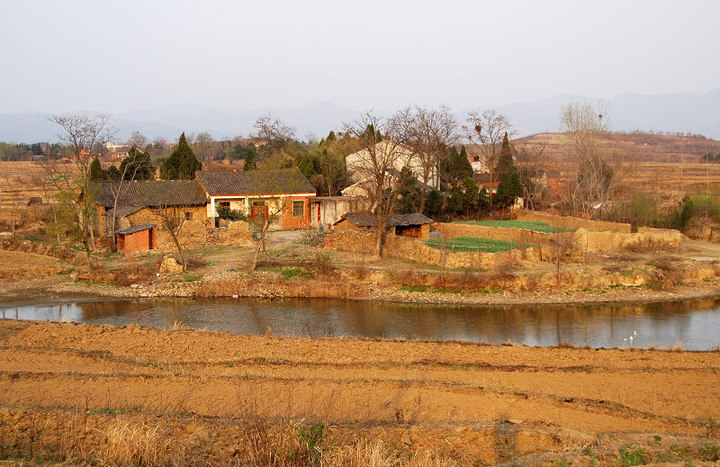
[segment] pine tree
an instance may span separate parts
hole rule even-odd
[[[500,174],[500,176],[507,171],[515,169],[514,164],[511,146],[510,145],[508,134],[509,133],[505,132],[498,161],[497,169],[496,173]]]
[[[188,144],[184,133],[182,133],[179,139],[178,144],[167,159],[163,163],[160,169],[161,178],[165,180],[179,179],[184,180],[190,180],[194,178],[195,172],[202,169],[202,164],[196,159],[194,154]]]
[[[465,148],[463,145],[459,154],[455,147],[450,147],[446,158],[444,158],[441,164],[441,172],[440,176],[442,181],[447,184],[462,180],[467,177],[471,177],[473,173],[472,167],[467,158],[467,153]]]
[[[89,180],[95,181],[104,180],[105,176],[99,159],[96,156],[91,163],[89,169]]]
[[[244,171],[255,170],[257,169],[256,157],[256,153],[254,149],[250,148],[249,148],[248,152],[245,158]]]
[[[407,214],[418,212],[420,202],[421,191],[417,181],[410,168],[409,169],[406,165],[401,171],[398,178],[396,191],[398,198],[396,209],[398,213]]]
[[[119,170],[119,172],[124,175],[124,180],[153,180],[155,177],[155,167],[152,165],[149,154],[141,151],[136,147],[134,145],[130,150],[127,157],[122,160]]]

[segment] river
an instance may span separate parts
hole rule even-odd
[[[176,322],[191,328],[242,334],[265,334],[270,328],[275,335],[290,336],[378,337],[429,340],[457,340],[498,344],[508,342],[538,346],[554,346],[560,344],[597,347],[672,347],[678,345],[687,350],[708,350],[720,347],[720,299],[628,305],[595,304],[591,305],[513,306],[494,307],[484,306],[439,306],[313,299],[303,300],[214,299],[210,300],[141,300],[79,301],[0,307],[0,317],[6,319],[64,321],[121,326],[131,324],[168,329]]]

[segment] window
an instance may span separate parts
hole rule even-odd
[[[191,212],[185,212],[185,220],[192,220],[193,218],[193,213]]]
[[[220,207],[223,207],[230,208],[230,201],[220,201],[219,204]]]
[[[304,201],[293,201],[293,217],[297,218],[302,217],[304,217]]]

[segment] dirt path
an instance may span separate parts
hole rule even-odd
[[[116,425],[159,429],[179,447],[207,435],[214,441],[200,450],[222,463],[249,453],[243,425],[261,420],[278,433],[289,430],[290,439],[296,439],[299,428],[321,420],[330,426],[338,444],[332,450],[382,442],[384,456],[410,462],[418,452],[451,464],[570,460],[583,466],[595,459],[612,464],[625,444],[634,444],[650,460],[703,459],[702,445],[720,436],[720,352],[687,352],[545,348],[374,340],[253,337],[181,330],[161,331],[131,326],[123,328],[69,324],[0,321],[0,437],[7,453],[26,452],[36,438],[53,447],[50,432],[63,416],[68,437],[85,425],[83,443],[94,448],[97,458],[111,459],[104,436]],[[197,453],[185,452],[182,463],[193,462]],[[681,454],[673,453],[670,444],[686,446]],[[223,439],[234,428],[236,436]]]

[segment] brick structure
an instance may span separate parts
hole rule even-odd
[[[142,224],[136,226],[130,227],[117,232],[117,244],[118,250],[124,250],[124,254],[127,255],[139,251],[145,251],[157,248],[157,229],[155,224]]]

